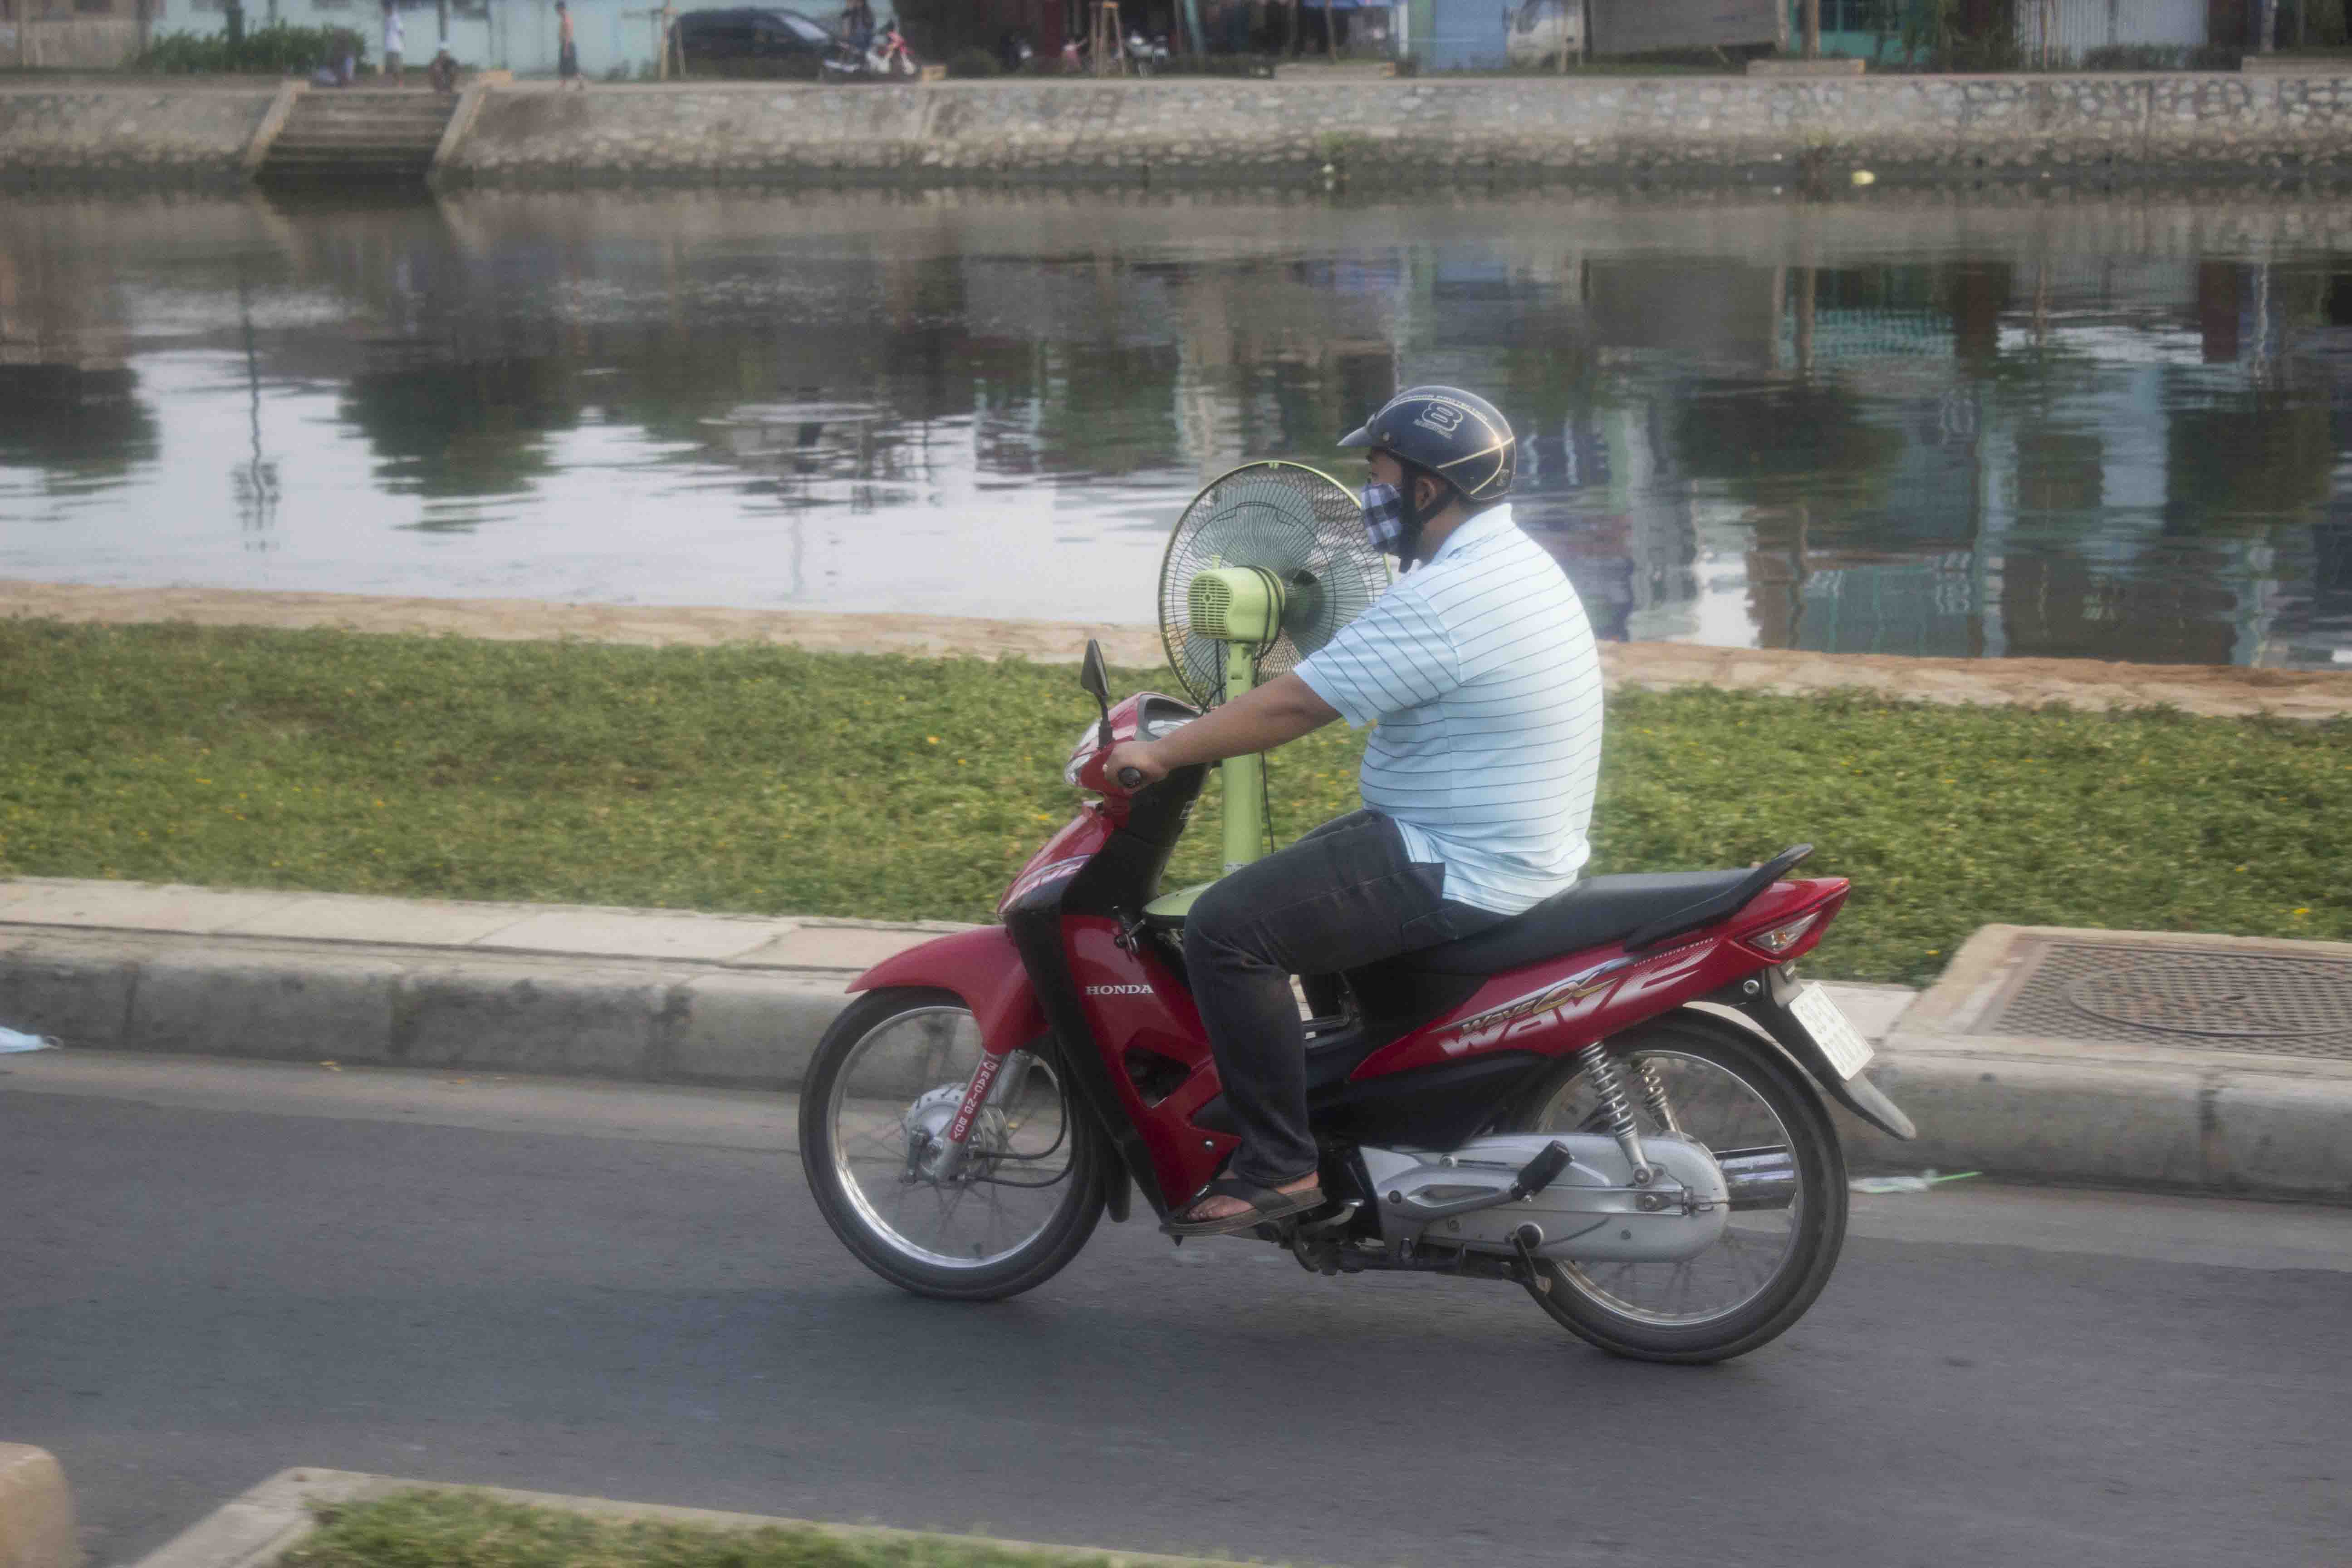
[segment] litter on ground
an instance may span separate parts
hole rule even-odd
[[[1849,1184],[1851,1192],[1874,1194],[1923,1193],[1938,1184],[1969,1179],[1979,1173],[1975,1172],[1941,1174],[1931,1169],[1916,1175],[1889,1175],[1864,1177],[1852,1180]]]

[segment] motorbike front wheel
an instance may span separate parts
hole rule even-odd
[[[1678,1134],[1705,1145],[1735,1176],[1729,1224],[1715,1246],[1680,1264],[1546,1260],[1530,1291],[1548,1313],[1579,1337],[1612,1354],[1660,1363],[1709,1363],[1745,1353],[1782,1334],[1813,1303],[1833,1271],[1847,1226],[1847,1183],[1842,1148],[1821,1094],[1776,1047],[1730,1023],[1703,1013],[1680,1012],[1647,1022],[1608,1041],[1608,1051],[1642,1137]],[[1610,1118],[1580,1059],[1567,1057],[1530,1089],[1510,1119],[1510,1131],[1609,1132]]]
[[[983,1053],[974,1016],[951,992],[908,988],[869,993],[843,1011],[822,1038],[803,1087],[800,1123],[802,1162],[814,1196],[830,1227],[862,1262],[887,1280],[917,1294],[956,1300],[993,1300],[1030,1289],[1058,1272],[1085,1246],[1105,1205],[1114,1153],[1091,1116],[1076,1104],[1048,1041],[1007,1057],[973,1125],[961,1165],[948,1156],[945,1134]]]

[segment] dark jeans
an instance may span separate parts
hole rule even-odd
[[[1377,812],[1359,811],[1324,825],[1276,854],[1231,873],[1201,895],[1188,916],[1183,948],[1192,984],[1242,1142],[1229,1163],[1229,1174],[1259,1185],[1278,1186],[1315,1169],[1318,1161],[1307,1117],[1304,1030],[1289,976],[1332,973],[1473,934],[1506,918],[1442,896],[1443,867],[1409,861],[1395,823]]]

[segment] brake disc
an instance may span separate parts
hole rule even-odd
[[[914,1100],[901,1118],[907,1140],[907,1164],[902,1179],[907,1182],[937,1182],[947,1148],[947,1131],[956,1116],[969,1086],[963,1082],[940,1085]],[[969,1132],[967,1158],[955,1181],[962,1183],[985,1173],[985,1166],[1009,1149],[1009,1131],[1005,1113],[999,1106],[982,1106]]]

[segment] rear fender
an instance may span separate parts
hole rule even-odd
[[[847,988],[853,992],[913,987],[945,990],[955,994],[974,1015],[985,1051],[1001,1057],[1034,1040],[1048,1028],[1028,975],[1004,927],[988,926],[941,937],[896,954],[858,976]]]
[[[1783,966],[1774,966],[1759,975],[1717,992],[1698,1003],[1696,1008],[1769,1041],[1808,1074],[1829,1096],[1861,1119],[1898,1140],[1910,1141],[1917,1137],[1916,1128],[1907,1116],[1861,1073],[1850,1079],[1841,1078],[1826,1054],[1787,1010],[1800,985]]]

